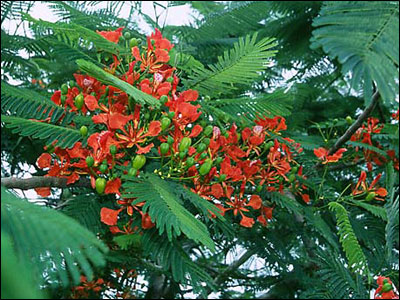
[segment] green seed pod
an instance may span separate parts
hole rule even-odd
[[[67,95],[62,95],[61,97],[61,101],[62,105],[64,105],[67,97],[65,96]]]
[[[77,109],[79,110],[83,107],[84,103],[84,97],[82,93],[78,95],[75,98],[74,103]]]
[[[132,168],[129,169],[128,174],[128,175],[132,177],[136,177],[137,172],[138,170],[132,167]]]
[[[94,164],[94,158],[91,156],[87,156],[86,159],[86,163],[88,167],[92,167]]]
[[[66,95],[68,92],[68,85],[64,83],[63,85],[62,83],[61,89],[61,93],[62,95]]]
[[[138,40],[135,38],[131,38],[129,42],[130,49],[131,48],[132,48],[138,45]]]
[[[115,155],[117,153],[117,149],[116,145],[111,145],[110,148],[110,154]]]
[[[187,137],[183,137],[179,145],[179,151],[182,152],[186,150],[190,147],[191,143],[191,138]]]
[[[168,96],[164,95],[160,97],[160,101],[164,104],[168,101]]]
[[[100,178],[97,178],[95,184],[96,190],[99,194],[103,194],[105,190],[107,182],[106,179],[102,178],[98,177]]]
[[[223,158],[222,157],[218,157],[215,161],[216,165],[219,165],[223,160]]]
[[[213,126],[211,125],[207,125],[209,126],[206,126],[203,132],[205,136],[210,136],[208,135],[212,134],[213,130]]]
[[[296,174],[298,172],[298,168],[299,167],[295,166],[291,169],[291,173],[294,174]]]
[[[170,119],[166,117],[165,117],[161,119],[161,127],[162,131],[163,131],[169,127],[171,123],[171,119]]]
[[[353,122],[353,120],[351,116],[347,116],[346,119],[347,124],[351,125]]]
[[[212,165],[212,161],[211,159],[207,159],[201,166],[199,170],[200,175],[204,176],[205,175],[209,173],[211,169]]]
[[[144,115],[144,118],[147,120],[149,120],[151,117],[150,113],[148,112],[147,111]]]
[[[187,149],[179,153],[179,156],[182,161],[186,156],[188,154],[188,150]]]
[[[219,178],[219,182],[222,182],[226,180],[227,175],[225,174],[221,174]]]
[[[130,39],[131,37],[131,36],[130,32],[125,32],[124,35],[125,40],[126,39]]]
[[[194,165],[195,161],[193,157],[188,157],[186,160],[186,166],[189,168]]]
[[[175,112],[171,111],[173,112],[169,112],[168,115],[168,116],[171,120],[175,115]]]
[[[291,183],[295,181],[296,179],[296,175],[294,174],[290,174],[288,177],[289,182]]]
[[[173,81],[173,77],[171,76],[167,78],[166,81],[170,83],[174,82]]]
[[[267,151],[272,147],[274,146],[274,142],[272,141],[270,141],[266,143],[264,147],[265,150]]]
[[[210,142],[210,139],[209,138],[205,138],[204,137],[203,142],[206,146],[209,146]]]
[[[386,293],[392,290],[392,285],[389,283],[385,283],[382,288],[382,292],[385,293]]]
[[[132,162],[132,167],[137,169],[138,170],[142,168],[146,162],[146,157],[143,155],[136,155],[136,156]]]
[[[104,174],[105,173],[108,171],[108,165],[102,164],[99,166],[99,171]]]
[[[162,143],[160,146],[160,151],[161,155],[166,155],[168,153],[170,146],[168,143]]]
[[[256,192],[260,193],[262,191],[263,187],[262,185],[258,185],[256,188]]]
[[[207,146],[206,144],[202,143],[200,143],[197,148],[197,153],[200,153],[206,150]]]
[[[108,165],[108,163],[107,159],[104,159],[102,162],[103,165]]]
[[[170,136],[168,136],[167,141],[168,144],[171,145],[174,143],[174,139]]]
[[[80,133],[83,137],[87,136],[88,132],[88,130],[87,126],[84,126],[84,125],[80,127]]]
[[[366,198],[365,197],[366,201],[373,201],[371,200],[375,199],[376,193],[374,192],[369,192]]]
[[[200,155],[199,159],[201,160],[206,158],[207,157],[207,153],[205,152],[204,152]]]
[[[71,80],[69,81],[69,85],[71,88],[76,86],[76,85],[75,81]]]
[[[226,130],[223,134],[224,137],[228,138],[229,136],[229,134]]]

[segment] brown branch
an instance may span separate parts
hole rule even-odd
[[[329,150],[329,155],[331,155],[335,153],[340,147],[346,143],[362,124],[368,117],[371,113],[375,107],[378,102],[380,95],[378,91],[376,91],[373,95],[370,103],[357,119],[346,131],[335,143]],[[316,166],[316,167],[320,167],[322,165],[320,161]]]
[[[58,188],[75,187],[91,187],[90,180],[86,178],[82,178],[76,182],[70,185],[67,185],[67,179],[65,178],[45,176],[34,176],[30,178],[21,178],[11,177],[1,178],[1,185],[7,188],[13,188],[18,189],[25,190],[42,187],[54,187]]]

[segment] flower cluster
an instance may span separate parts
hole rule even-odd
[[[379,123],[379,119],[373,117],[369,117],[366,124],[364,124],[358,129],[351,138],[351,141],[355,142],[359,142],[368,145],[373,146],[379,149],[383,149],[382,145],[378,142],[372,140],[373,134],[380,134],[385,125]],[[374,163],[379,166],[380,166],[387,162],[389,157],[394,163],[394,167],[399,171],[399,162],[395,155],[395,150],[387,150],[386,152],[387,158],[380,153],[366,147],[362,151],[368,170],[372,172],[373,164]],[[355,149],[358,153],[359,147],[356,145]],[[396,119],[396,114],[393,114],[393,118]],[[359,159],[358,155],[355,160]]]
[[[147,161],[151,159],[159,166],[154,172],[164,179],[181,180],[187,188],[215,204],[222,215],[231,211],[243,227],[252,227],[257,219],[264,227],[272,216],[273,204],[262,199],[260,193],[264,190],[283,193],[284,189],[288,189],[308,203],[310,199],[305,187],[297,180],[304,177],[294,157],[303,150],[299,144],[288,138],[283,138],[280,133],[286,129],[285,119],[281,117],[258,116],[254,126],[240,129],[234,124],[217,126],[208,124],[208,118],[204,118],[197,102],[200,98],[196,90],[178,90],[179,81],[174,68],[167,64],[172,44],[157,31],[147,38],[147,45],[139,47],[135,41],[131,45],[131,56],[120,58],[113,55],[113,62],[106,70],[126,82],[158,100],[161,108],[157,109],[142,106],[126,93],[113,86],[103,84],[95,78],[81,74],[74,74],[76,82],[65,83],[51,98],[54,103],[64,107],[66,111],[82,115],[91,119],[91,124],[69,124],[75,128],[79,128],[87,143],[78,142],[70,149],[61,149],[50,144],[36,162],[39,168],[48,170],[47,176],[65,177],[70,185],[82,177],[89,178],[92,186],[99,194],[115,194],[116,203],[120,208],[116,210],[104,207],[101,212],[101,221],[110,226],[111,232],[129,234],[140,230],[132,221],[140,216],[142,230],[154,227],[151,217],[141,210],[144,203],[132,205],[133,199],[123,198],[122,175],[141,176]],[[97,32],[111,42],[117,43],[122,34],[122,28],[112,32]],[[43,196],[50,195],[50,188],[41,188],[36,191]],[[130,66],[125,69],[120,66],[127,60]],[[119,224],[121,219],[128,220],[125,224]]]

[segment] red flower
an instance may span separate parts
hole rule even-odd
[[[43,197],[47,197],[51,195],[51,188],[49,187],[39,187],[41,188],[36,188],[34,189],[38,195]]]
[[[379,276],[377,280],[378,286],[378,287],[375,292],[374,297],[374,299],[399,299],[399,295],[396,294],[393,289],[393,284],[391,280],[387,277]],[[392,287],[392,289],[386,292],[383,292],[383,286],[386,284],[391,285]]]
[[[106,185],[105,192],[107,194],[116,194],[120,195],[119,189],[121,186],[121,179],[119,178],[115,178],[117,179],[109,180]]]
[[[378,182],[382,175],[381,173],[377,175],[377,176],[372,182],[369,187],[367,183],[366,184],[366,179],[367,175],[366,172],[362,171],[359,179],[357,184],[352,193],[354,196],[366,193],[372,193],[372,192],[376,194],[374,198],[376,200],[383,201],[387,194],[387,190],[386,189],[381,187],[379,188],[375,188],[376,183]]]
[[[102,222],[110,226],[116,225],[118,220],[118,215],[122,210],[122,208],[117,210],[110,209],[105,207],[104,206],[101,210],[100,214],[101,218],[101,222]]]
[[[48,153],[44,153],[40,155],[40,156],[37,160],[37,164],[40,169],[42,169],[50,167],[51,165],[52,158],[50,154]]]
[[[113,31],[95,31],[109,41],[117,44],[118,43],[120,38],[122,35],[122,31],[124,28],[125,27],[121,27]]]
[[[343,148],[341,148],[331,155],[329,155],[329,150],[321,147],[320,148],[314,149],[314,154],[320,159],[321,159],[323,164],[326,164],[332,162],[336,162],[341,158],[342,158],[343,153],[347,151],[347,149]]]

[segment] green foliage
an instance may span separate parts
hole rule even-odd
[[[107,247],[90,232],[75,221],[68,217],[58,212],[48,208],[38,206],[18,198],[12,194],[8,192],[2,187],[1,192],[1,222],[2,230],[10,236],[17,256],[23,261],[28,262],[29,268],[33,270],[37,279],[43,280],[43,273],[47,274],[47,284],[60,284],[67,286],[72,282],[77,285],[80,281],[80,276],[81,272],[90,278],[94,277],[92,264],[97,267],[104,266],[105,262],[103,257],[103,253],[107,252]]]
[[[148,212],[151,218],[156,224],[160,235],[164,232],[166,232],[169,240],[172,241],[173,236],[178,237],[182,233],[191,239],[206,246],[213,251],[215,251],[214,243],[210,237],[206,226],[193,216],[189,211],[185,209],[177,198],[171,185],[157,176],[149,174],[142,180],[137,180],[131,177],[125,176],[126,182],[122,185],[125,190],[123,197],[131,198],[133,197],[137,198],[132,204],[144,202],[143,211]]]
[[[188,80],[184,83],[187,88],[198,90],[200,94],[209,95],[216,95],[225,94],[236,89],[235,84],[249,84],[259,77],[259,72],[267,68],[266,64],[270,61],[270,58],[274,56],[277,50],[269,50],[278,44],[271,38],[265,38],[257,42],[257,33],[252,36],[247,35],[245,39],[240,38],[238,43],[235,43],[234,48],[229,51],[225,51],[224,55],[218,58],[218,63],[214,65],[208,65],[209,69],[204,68],[194,69]]]
[[[212,277],[202,268],[192,260],[188,254],[184,250],[182,241],[170,241],[165,236],[161,236],[154,230],[145,234],[142,238],[143,251],[148,254],[163,267],[164,270],[171,272],[172,276],[175,281],[183,283],[190,282],[196,292],[200,291],[205,288],[201,285],[204,281],[210,288],[215,288]]]
[[[399,59],[399,48],[392,45],[399,45],[399,3],[389,1],[353,2],[347,1],[326,1],[321,9],[320,16],[313,20],[313,26],[319,27],[313,31],[312,48],[322,47],[327,54],[333,59],[337,57],[342,66],[342,73],[352,72],[351,85],[356,89],[362,81],[366,103],[370,101],[373,89],[373,83],[376,82],[377,88],[387,104],[391,103],[399,92],[397,84]]]
[[[101,208],[101,204],[98,198],[92,193],[85,194],[80,194],[66,199],[62,208],[62,213],[78,221],[82,225],[94,233],[100,233],[104,225],[101,222],[99,218]]]
[[[2,96],[1,106],[2,112],[7,112],[15,115],[19,117],[38,119],[45,119],[50,117],[50,123],[57,123],[61,117],[65,115],[62,120],[62,124],[69,124],[75,114],[66,113],[63,107],[58,106],[48,98],[30,89],[20,88],[14,87],[4,82],[1,82],[1,98]]]
[[[83,140],[79,130],[56,125],[42,122],[35,121],[17,117],[2,115],[1,118],[2,122],[4,122],[8,128],[11,128],[13,133],[18,133],[22,136],[26,136],[39,139],[45,140],[46,144],[50,144],[57,140],[56,145],[63,148],[72,148],[77,141]]]
[[[28,261],[24,260],[18,260],[12,245],[12,240],[8,234],[2,231],[1,232],[1,299],[21,299],[25,298],[34,299],[42,299],[46,298],[39,288],[35,281],[32,273],[28,267]]]
[[[329,208],[335,212],[337,220],[338,232],[342,246],[348,260],[350,270],[352,270],[356,274],[369,275],[368,265],[364,254],[358,242],[351,225],[346,209],[340,204],[336,202],[329,202]]]
[[[222,113],[224,117],[226,114],[230,122],[243,118],[243,121],[251,122],[258,116],[262,117],[266,116],[271,118],[278,115],[283,116],[287,116],[291,114],[291,104],[293,100],[292,96],[283,92],[282,90],[277,90],[270,94],[259,95],[253,98],[248,97],[244,97],[233,99],[221,99],[211,100],[201,104],[205,110],[210,110],[212,114],[217,115]]]

